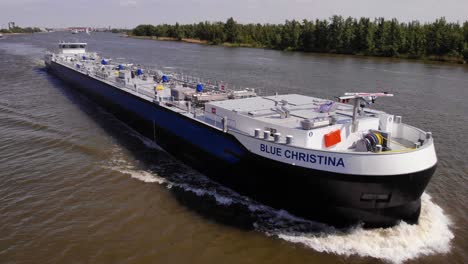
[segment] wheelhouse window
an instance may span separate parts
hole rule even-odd
[[[62,49],[84,49],[86,46],[86,44],[59,44],[59,48]]]

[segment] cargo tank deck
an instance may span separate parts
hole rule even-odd
[[[330,113],[322,113],[318,110],[322,104],[332,101],[313,97],[295,94],[286,94],[282,95],[261,97],[257,97],[239,100],[231,100],[215,102],[211,103],[212,106],[229,110],[256,120],[289,128],[302,129],[300,121],[304,120],[331,116]],[[337,110],[333,113],[337,118],[336,122],[342,124],[352,121],[353,109],[352,105],[338,103]],[[283,118],[275,109],[277,102],[286,101],[290,115],[288,118]],[[372,117],[383,112],[374,110],[366,110],[366,117]]]
[[[264,139],[303,148],[329,151],[348,152],[355,151],[354,144],[369,131],[381,129],[382,122],[394,115],[389,115],[384,112],[362,107],[356,118],[358,127],[358,131],[352,131],[353,123],[353,106],[348,104],[334,102],[330,100],[295,94],[278,95],[261,97],[255,96],[254,90],[233,91],[221,90],[221,86],[207,85],[208,89],[201,92],[196,91],[197,80],[184,80],[179,76],[175,78],[171,77],[171,81],[165,82],[160,78],[165,75],[161,71],[148,69],[142,70],[141,65],[121,64],[103,58],[94,53],[87,53],[83,50],[75,53],[57,55],[50,57],[56,62],[73,70],[77,71],[148,101],[158,104],[180,114],[221,130],[232,130],[252,136],[259,132]],[[420,138],[422,133],[411,128],[402,129],[403,124],[395,124],[386,130],[392,135],[392,142],[387,142],[388,149],[397,150],[404,150],[413,147],[415,142]],[[329,133],[339,131],[341,139],[335,144],[327,146],[323,139]],[[253,97],[236,99],[236,92],[254,94]],[[333,108],[323,111],[322,107],[328,104]],[[408,130],[414,130],[410,133],[411,140],[403,139],[408,137]],[[227,119],[227,124],[223,124],[223,118]],[[269,135],[265,136],[268,131]]]

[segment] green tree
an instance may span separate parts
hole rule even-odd
[[[178,23],[174,25],[162,24],[154,26],[145,24],[139,25],[132,30],[132,34],[139,36],[171,37],[176,39],[193,38],[207,41],[212,44],[220,44],[224,42],[236,43],[259,47],[317,52],[356,54],[384,56],[397,56],[402,55],[416,58],[435,55],[439,57],[447,56],[466,60],[468,55],[468,20],[462,24],[456,23],[449,23],[442,17],[434,22],[422,25],[417,21],[406,23],[401,23],[394,19],[387,21],[383,18],[378,18],[373,22],[368,18],[361,18],[357,20],[350,17],[333,16],[329,19],[310,21],[305,19],[301,22],[294,20],[286,20],[284,24],[239,24],[231,17],[225,22],[202,22],[195,24],[182,25]],[[33,32],[39,29],[31,28],[13,28],[11,32]]]
[[[373,36],[374,48],[374,54],[378,55],[382,55],[383,54],[385,38],[385,34],[387,33],[386,27],[386,23],[385,19],[382,17],[375,20],[375,31]]]
[[[237,43],[239,39],[239,29],[237,24],[235,20],[231,17],[226,22],[224,26],[224,31],[226,35],[226,41],[229,42],[233,43]]]
[[[406,28],[406,35],[407,40],[405,44],[406,46],[402,52],[407,53],[411,56],[418,57],[424,55],[425,51],[426,42],[424,30],[423,28],[418,21],[413,21],[409,23],[408,24]]]
[[[313,51],[316,49],[315,46],[315,33],[314,35],[315,30],[315,26],[313,22],[312,21],[308,21],[304,18],[302,25],[301,33],[300,38],[300,49],[306,51]]]
[[[354,35],[355,35],[353,43],[353,49],[356,53],[373,54],[374,47],[373,36],[374,32],[373,25],[369,18],[360,18],[359,22],[353,23],[354,31]]]
[[[444,17],[441,18],[436,20],[433,24],[429,24],[427,27],[425,39],[427,44],[426,49],[426,53],[429,54],[435,54],[440,55],[444,53],[445,52],[443,48],[443,32],[446,27],[446,21]]]
[[[381,51],[383,54],[381,55],[388,56],[394,56],[398,55],[398,52],[403,39],[399,23],[396,19],[392,19],[392,20],[386,22],[383,42],[383,46]]]
[[[355,37],[353,28],[354,22],[353,18],[349,17],[344,21],[344,23],[342,33],[342,46],[340,52],[339,50],[340,53],[351,54],[353,53],[353,42]]]
[[[293,50],[298,48],[299,46],[300,28],[301,30],[300,24],[295,20],[290,21],[286,20],[281,32],[281,49],[291,49]]]
[[[314,33],[315,45],[315,49],[314,51],[322,52],[326,52],[327,51],[328,43],[328,21],[324,20],[322,21],[317,19],[315,22],[315,29]]]
[[[468,42],[468,21],[465,21],[463,24],[463,29],[464,41],[466,45]]]
[[[329,52],[335,52],[333,53],[341,52],[343,49],[343,37],[344,19],[340,16],[335,15],[331,19],[331,21],[328,27],[328,46],[327,48]]]

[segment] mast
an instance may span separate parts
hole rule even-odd
[[[388,92],[384,92],[380,93],[345,93],[343,96],[337,97],[341,103],[346,103],[350,101],[348,100],[354,100],[353,110],[352,125],[352,132],[356,132],[358,124],[357,121],[358,116],[360,107],[363,102],[363,104],[367,104],[369,105],[375,103],[375,100],[379,97],[393,97],[393,94],[387,93]]]

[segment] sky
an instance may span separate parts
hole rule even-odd
[[[132,28],[140,24],[183,23],[193,23],[203,21],[224,21],[231,16],[240,23],[283,23],[286,19],[290,20],[295,19],[300,20],[305,19],[328,18],[335,15],[376,18],[374,17],[396,18],[403,22],[418,20],[422,22],[431,22],[440,17],[444,16],[450,22],[462,22],[468,20],[468,0],[323,0],[221,0],[0,0],[0,28],[6,28],[9,21],[14,21],[18,26],[58,27],[81,26],[99,27]]]

